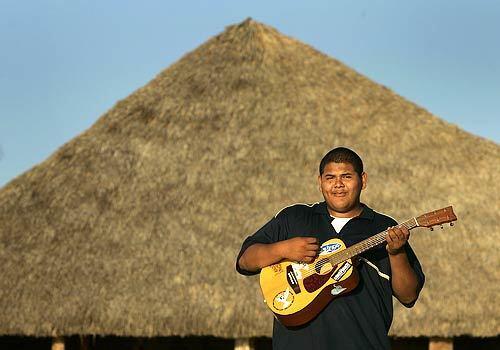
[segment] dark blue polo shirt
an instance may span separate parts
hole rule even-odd
[[[286,328],[275,318],[273,328],[273,349],[278,350],[310,349],[317,350],[330,349],[355,350],[378,349],[390,349],[390,343],[387,335],[391,324],[393,315],[392,292],[390,279],[391,273],[389,259],[384,244],[361,254],[361,262],[357,267],[360,279],[358,286],[351,292],[335,299],[314,319],[305,325],[295,328]],[[347,247],[398,224],[394,219],[374,211],[364,204],[361,214],[347,222],[340,232],[336,232],[331,223],[334,219],[329,215],[325,201],[311,205],[298,204],[285,208],[254,234],[245,240],[238,256],[237,261],[248,247],[256,243],[272,243],[296,237],[316,237],[321,244],[334,237],[342,239]],[[419,263],[408,242],[405,246],[409,261],[416,273],[419,280],[419,287],[422,288],[425,278]],[[252,275],[258,273],[242,270],[236,262],[237,271],[245,275]]]

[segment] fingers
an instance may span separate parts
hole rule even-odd
[[[309,250],[313,250],[318,251],[319,249],[319,245],[317,244],[308,244],[307,246],[306,244],[306,249]]]
[[[316,238],[308,237],[304,240],[306,243],[304,249],[309,253],[315,254],[316,255],[319,251],[319,246],[318,239]]]
[[[304,246],[304,257],[303,261],[309,263],[313,261],[318,254],[319,252],[319,248],[318,239],[313,237],[305,237],[303,241],[307,244]]]
[[[312,262],[318,255],[319,249],[313,246],[308,249],[303,253],[304,257],[304,261],[310,263],[308,262]]]
[[[319,249],[317,248],[312,247],[305,250],[305,255],[310,256],[316,256],[318,253]]]
[[[409,238],[410,234],[408,229],[404,226],[395,226],[388,229],[387,241],[390,242],[396,242],[401,241],[406,242]]]
[[[395,254],[401,251],[401,250],[406,243],[409,237],[409,231],[407,227],[401,226],[390,227],[387,231],[388,232],[386,237],[387,245],[387,249],[390,254]]]
[[[296,237],[288,240],[286,251],[286,257],[293,260],[307,262],[307,263],[311,262],[315,259],[319,252],[319,248],[318,239],[313,237]]]

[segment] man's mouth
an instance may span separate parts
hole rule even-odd
[[[333,192],[334,197],[345,197],[347,194],[347,192]]]

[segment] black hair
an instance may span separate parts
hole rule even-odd
[[[350,149],[343,147],[338,147],[329,151],[322,159],[319,166],[319,171],[320,177],[323,173],[324,169],[326,165],[332,162],[339,163],[347,163],[351,164],[356,172],[360,177],[363,172],[363,163],[360,157],[355,152]]]

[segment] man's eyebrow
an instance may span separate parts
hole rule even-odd
[[[343,172],[339,174],[339,176],[350,175],[354,175],[354,172]],[[327,177],[333,177],[337,176],[337,174],[331,173],[324,173],[324,176]]]
[[[345,171],[347,172],[343,172],[339,174],[335,173],[325,173],[322,175],[326,176],[330,176],[345,175],[351,175],[355,173],[353,172]]]

